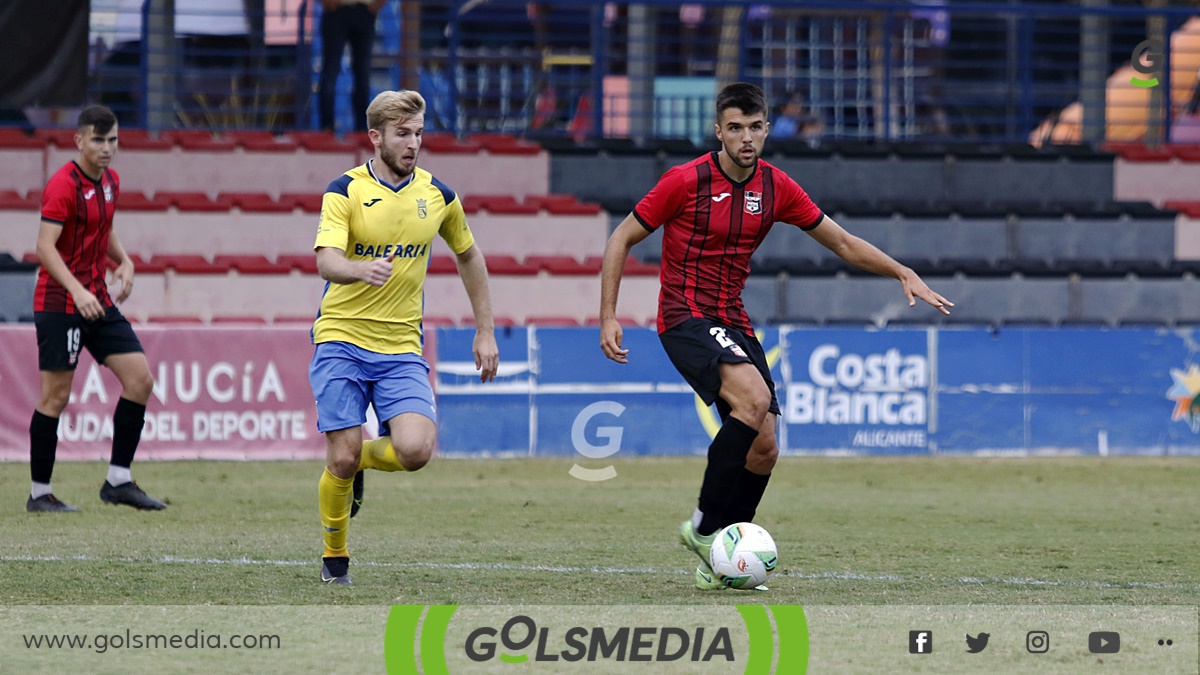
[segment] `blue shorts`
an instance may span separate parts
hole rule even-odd
[[[345,342],[317,343],[309,371],[309,377],[317,407],[318,429],[321,433],[363,425],[366,421],[367,404],[373,405],[380,421],[385,422],[402,413],[413,412],[424,415],[436,423],[436,406],[429,378],[429,365],[421,356],[414,354],[389,355],[376,353]]]

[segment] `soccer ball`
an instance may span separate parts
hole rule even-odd
[[[710,565],[716,576],[727,587],[737,589],[752,589],[765,582],[772,571],[776,568],[778,560],[777,547],[771,535],[763,528],[752,523],[745,522],[729,525],[717,533],[710,550]]]

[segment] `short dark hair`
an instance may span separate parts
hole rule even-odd
[[[716,109],[718,122],[720,120],[724,111],[730,108],[738,108],[743,114],[750,115],[758,113],[765,113],[767,109],[764,91],[757,85],[741,82],[728,85],[721,89],[716,98]]]
[[[81,111],[78,118],[77,127],[78,130],[83,130],[91,126],[97,134],[104,134],[110,131],[117,122],[115,114],[107,107],[100,105],[94,105],[88,107]]]

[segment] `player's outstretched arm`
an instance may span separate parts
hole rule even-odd
[[[368,261],[357,261],[346,258],[344,250],[332,247],[319,247],[316,252],[318,273],[325,280],[339,284],[348,284],[364,282],[374,286],[383,286],[391,276],[394,254],[384,258],[378,258]]]
[[[616,310],[620,284],[627,257],[633,245],[645,239],[650,234],[631,213],[613,232],[606,245],[601,276],[601,296],[600,309],[601,331],[600,346],[606,357],[619,363],[627,363],[628,349],[622,348],[623,330],[616,318]]]
[[[903,291],[910,307],[914,306],[917,297],[947,315],[954,304],[930,289],[920,277],[911,269],[901,264],[870,243],[849,233],[832,219],[826,215],[816,228],[806,231],[815,239],[849,264],[880,275],[893,277],[901,282]]]
[[[476,368],[480,369],[481,382],[493,381],[498,369],[498,348],[494,334],[494,325],[485,257],[476,246],[473,245],[465,251],[457,255],[457,267],[472,307],[476,330],[473,346]]]

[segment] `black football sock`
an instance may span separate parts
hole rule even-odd
[[[146,406],[120,397],[113,418],[113,438],[110,464],[128,469],[131,465],[140,440],[141,433],[144,425]]]
[[[707,465],[699,497],[699,510],[704,514],[697,531],[700,535],[709,535],[717,530],[728,500],[741,471],[743,471],[749,450],[758,434],[757,430],[747,425],[733,416],[729,416],[716,435],[709,447]]]
[[[753,522],[758,506],[761,501],[770,478],[770,474],[763,475],[755,473],[743,468],[731,492],[727,507],[719,522],[719,527],[724,527],[734,523]]]
[[[31,478],[34,483],[50,484],[55,461],[57,442],[57,430],[60,418],[45,415],[35,410],[32,417],[29,430],[30,436],[30,462]]]

